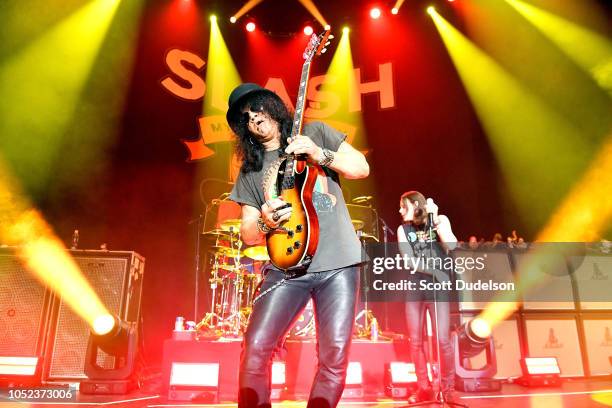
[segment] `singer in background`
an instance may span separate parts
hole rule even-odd
[[[450,340],[450,313],[448,292],[442,291],[435,293],[436,307],[434,307],[434,292],[424,290],[410,291],[405,307],[409,339],[409,347],[412,360],[415,365],[418,389],[410,398],[409,402],[414,403],[434,400],[434,391],[428,379],[423,337],[426,310],[430,313],[432,324],[436,331],[440,347],[440,390],[443,394],[445,401],[452,402],[457,400],[454,394],[454,378],[455,374],[453,345]],[[449,218],[438,213],[438,207],[431,198],[426,200],[423,194],[417,191],[409,191],[401,195],[399,212],[403,222],[398,228],[397,236],[401,252],[411,257],[436,258],[445,259],[448,255],[448,251],[456,248],[457,240],[452,230]],[[428,282],[450,280],[449,271],[422,267],[417,270],[408,278],[417,282],[424,280]],[[437,319],[433,316],[437,309]]]

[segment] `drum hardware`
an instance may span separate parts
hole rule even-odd
[[[240,232],[241,220],[239,219],[229,219],[224,221],[223,221],[220,226],[221,230],[235,234],[239,234]]]
[[[364,221],[357,219],[352,219],[351,221],[354,229],[356,230],[354,231],[358,231],[362,230],[365,224]]]
[[[220,224],[218,228],[202,233],[203,237],[210,239],[208,248],[212,261],[210,265],[211,277],[209,281],[211,292],[210,312],[206,314],[196,327],[200,336],[209,337],[240,337],[245,330],[251,311],[251,307],[260,278],[261,274],[255,273],[264,260],[268,259],[266,247],[250,247],[242,251],[243,244],[240,234],[241,219],[228,219]],[[249,264],[244,262],[246,256],[254,261]]]

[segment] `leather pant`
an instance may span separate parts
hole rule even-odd
[[[411,358],[415,365],[415,371],[419,388],[424,389],[429,388],[425,350],[425,344],[423,340],[423,333],[426,320],[425,314],[428,310],[431,317],[432,326],[439,341],[441,358],[441,390],[445,392],[454,389],[455,366],[454,361],[454,348],[450,338],[450,317],[449,298],[447,292],[438,292],[436,297],[437,303],[437,317],[438,327],[436,328],[435,310],[432,292],[419,291],[406,302],[405,308],[409,338],[409,347]],[[425,279],[432,283],[432,276],[416,273],[412,279]],[[434,352],[436,347],[434,342]]]
[[[348,362],[348,353],[353,329],[359,282],[359,268],[353,266],[324,272],[315,272],[289,279],[263,296],[255,303],[245,335],[241,359],[239,379],[239,408],[257,408],[270,407],[271,361],[273,353],[308,301],[312,298],[317,326],[317,339],[318,369],[311,390],[308,404],[309,408],[327,408],[336,406],[343,392]],[[283,273],[275,269],[269,269],[261,289],[260,294],[284,278]]]

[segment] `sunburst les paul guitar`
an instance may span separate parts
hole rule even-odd
[[[319,166],[308,163],[303,155],[289,155],[279,170],[276,185],[277,195],[286,202],[286,206],[292,206],[291,217],[279,227],[267,234],[266,241],[267,248],[272,264],[278,268],[290,273],[303,270],[309,266],[317,249],[319,234],[319,225],[317,215],[312,200],[313,191],[319,172]],[[301,133],[302,128],[307,88],[312,60],[325,51],[331,37],[328,30],[321,34],[312,36],[303,55],[305,60],[302,70],[291,135],[292,139]]]

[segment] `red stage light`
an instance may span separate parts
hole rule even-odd
[[[394,15],[397,15],[399,10],[397,9],[399,8],[395,8],[395,7],[391,9],[391,13]]]
[[[250,22],[246,24],[246,29],[248,32],[252,32],[255,31],[256,27],[255,23],[254,22]]]
[[[308,25],[304,27],[303,31],[306,36],[308,36],[312,35],[314,31],[312,27],[309,25]]]
[[[371,18],[376,19],[380,18],[381,16],[381,10],[377,7],[375,7],[370,10],[370,14]]]

